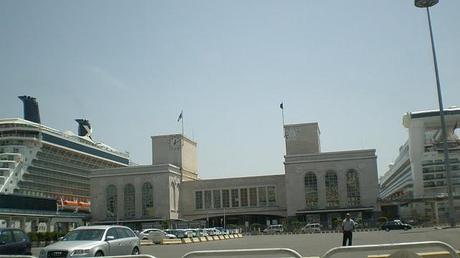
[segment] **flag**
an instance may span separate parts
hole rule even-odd
[[[280,104],[280,109],[284,109],[284,106],[282,101]]]
[[[183,111],[180,112],[182,113],[180,113],[178,118],[177,121],[178,123],[182,118],[183,120]]]

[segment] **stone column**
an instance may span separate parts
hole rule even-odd
[[[347,192],[346,181],[346,170],[338,170],[337,173],[338,184],[339,202],[339,206],[343,208],[346,207],[348,207]]]
[[[315,173],[316,175],[317,181],[318,199],[318,207],[319,209],[323,209],[326,208],[326,192],[325,179],[324,175],[325,175],[324,171],[319,171]]]

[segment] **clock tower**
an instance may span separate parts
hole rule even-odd
[[[198,176],[197,167],[197,155],[196,153],[197,143],[181,134],[174,134],[170,135],[166,135],[152,136],[152,165],[171,164],[180,168],[182,176],[182,181],[190,181],[197,180]]]
[[[313,123],[291,124],[284,126],[286,149],[286,155],[291,155],[312,154],[321,152],[320,143],[320,132],[319,128],[318,123]]]

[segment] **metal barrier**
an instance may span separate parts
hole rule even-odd
[[[36,257],[28,255],[0,255],[0,258],[36,258]]]
[[[156,257],[151,255],[145,254],[141,254],[137,255],[132,255],[114,256],[106,256],[104,257],[111,258],[109,257],[118,258],[156,258]],[[0,258],[38,258],[34,256],[20,255],[0,255]]]
[[[246,249],[224,250],[215,250],[197,251],[193,251],[185,254],[182,258],[203,257],[215,256],[217,255],[220,257],[226,256],[243,255],[271,255],[278,254],[289,255],[289,257],[304,258],[297,251],[287,248],[261,248],[259,249]]]
[[[328,251],[321,257],[323,258],[327,258],[339,253],[349,253],[361,251],[374,251],[393,250],[397,250],[405,248],[424,247],[436,247],[441,248],[448,251],[452,257],[456,258],[460,258],[455,249],[450,245],[446,243],[439,241],[425,241],[423,242],[397,243],[389,244],[385,244],[367,245],[339,247],[333,248]]]

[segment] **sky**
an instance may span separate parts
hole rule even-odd
[[[134,1],[45,1],[1,0],[0,7],[0,118],[23,117],[22,103],[16,96],[29,95],[38,98],[42,123],[56,129],[77,131],[76,118],[88,118],[93,126],[93,139],[130,153],[131,160],[139,164],[152,164],[151,135],[180,133],[181,127],[176,118],[183,109],[185,135],[198,143],[199,174],[201,178],[215,178],[284,173],[283,162],[284,144],[280,103],[284,101],[285,123],[318,122],[321,132],[321,147],[323,152],[363,149],[376,149],[379,176],[384,174],[407,138],[407,131],[402,125],[402,116],[405,112],[438,108],[435,80],[426,11],[415,7],[412,1],[376,1],[370,0],[334,1],[287,0],[283,1],[258,0]],[[460,1],[440,1],[431,11],[444,103],[444,107],[460,105],[460,15]]]

